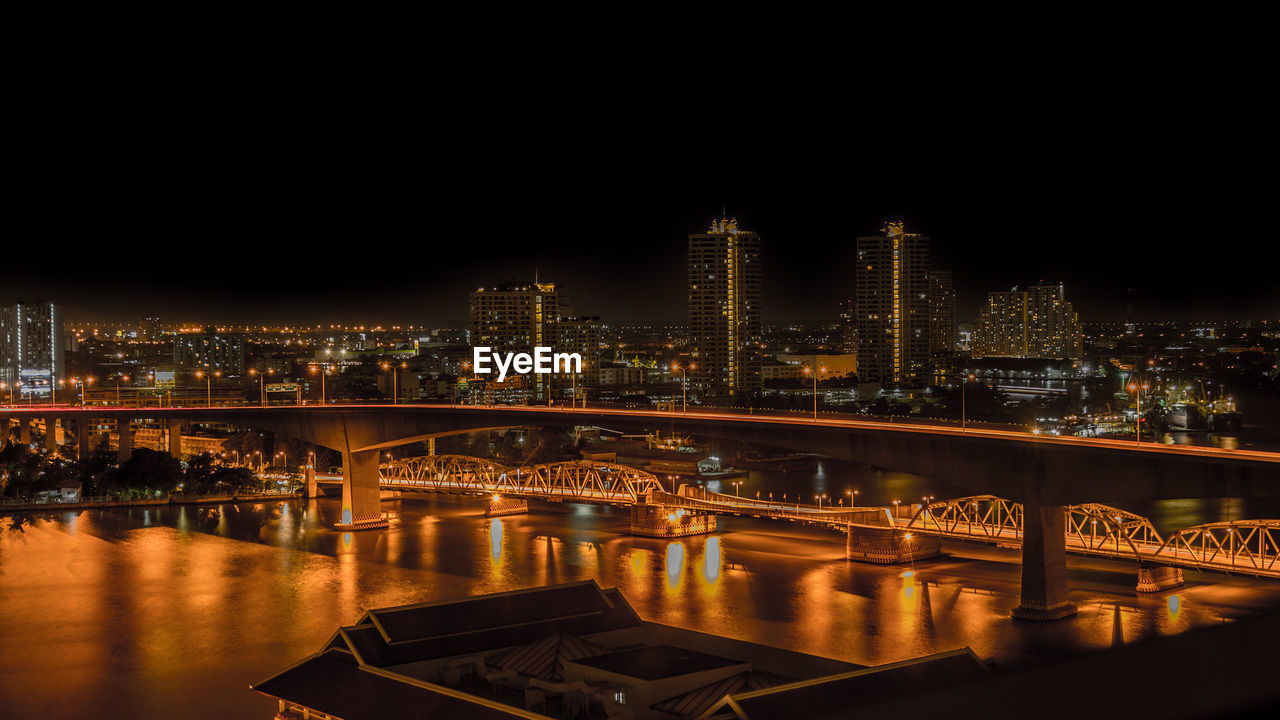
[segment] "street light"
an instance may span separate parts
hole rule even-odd
[[[1147,390],[1150,386],[1145,382],[1139,387],[1136,382],[1131,382],[1128,387],[1129,391],[1134,392],[1136,400],[1135,433],[1136,437],[1136,444],[1140,444],[1141,438],[1141,421],[1142,417],[1141,412],[1141,397],[1140,390]]]
[[[975,379],[975,375],[970,372],[965,378],[962,384],[962,432],[966,430],[967,422],[967,409],[965,396],[966,392],[967,384],[971,381]]]
[[[221,377],[221,371],[214,371],[212,374],[201,371],[196,371],[196,378],[205,378],[207,385],[207,406],[212,407],[211,394],[211,384],[213,377]]]
[[[260,405],[265,408],[265,374],[258,372],[254,367],[248,370],[250,376],[258,376],[260,383]],[[267,374],[274,374],[274,368],[267,370]]]
[[[741,481],[737,481],[732,483],[735,488],[735,497],[740,497],[739,487],[742,483]]]
[[[326,390],[325,385],[325,376],[327,373],[327,367],[323,370],[319,371],[322,383],[322,405],[327,404]],[[313,365],[309,367],[309,372],[314,373],[318,372],[317,366]]]
[[[680,366],[677,364],[672,364],[672,371],[680,370],[682,374],[682,412],[687,412],[687,370],[692,369],[696,369],[696,364],[691,363],[686,366]]]
[[[402,369],[407,368],[407,362],[401,362],[397,370],[393,372],[393,404],[398,404],[398,369]],[[385,371],[391,367],[389,363],[383,362],[380,367]]]
[[[813,378],[813,407],[814,419],[818,420],[818,399],[817,394],[818,376],[819,372],[824,373],[828,372],[825,366],[821,367],[818,372],[813,371],[808,365],[804,365],[804,372],[807,374],[811,374]]]
[[[126,375],[122,376],[118,376],[116,380],[116,403],[117,407],[121,406],[120,382],[129,382],[129,377]]]

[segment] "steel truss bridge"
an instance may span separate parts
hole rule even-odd
[[[1280,578],[1280,520],[1245,520],[1211,523],[1178,530],[1164,539],[1145,517],[1107,505],[1089,503],[1065,507],[1066,546],[1067,552],[1124,559],[1135,559],[1143,563]],[[1000,545],[1017,546],[1021,544],[1023,531],[1022,505],[988,494],[936,502],[922,506],[908,519],[896,519],[895,524],[905,530],[955,539],[986,542]]]
[[[662,489],[656,477],[644,471],[613,463],[583,460],[551,463],[511,468],[483,459],[459,455],[435,455],[397,460],[380,466],[380,486],[384,489],[408,491],[476,493],[517,497],[557,502],[587,502],[630,505],[636,503],[637,498]]]
[[[497,495],[555,502],[584,502],[623,505],[642,503],[724,515],[734,515],[807,522],[843,529],[862,527],[890,528],[953,539],[1019,547],[1023,538],[1023,505],[992,495],[978,495],[908,507],[819,507],[742,498],[684,485],[675,493],[667,492],[653,474],[615,463],[585,460],[550,463],[512,468],[484,459],[458,455],[438,455],[401,459],[381,465],[381,488],[391,490]],[[1219,571],[1280,579],[1280,520],[1246,520],[1212,523],[1179,530],[1164,538],[1145,517],[1108,505],[1088,503],[1065,507],[1066,548],[1068,552],[1186,568]]]

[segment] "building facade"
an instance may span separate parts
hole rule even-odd
[[[956,352],[958,341],[958,328],[956,320],[956,299],[951,271],[933,268],[930,275],[930,353],[933,358],[943,358],[953,356]]]
[[[1065,300],[1065,288],[1061,285],[1035,285],[1022,292],[1015,288],[1008,292],[992,292],[974,323],[971,348],[973,357],[1005,357],[1057,359],[1082,357],[1083,351],[1083,334],[1077,315],[1071,303]]]
[[[510,283],[490,288],[481,288],[470,293],[470,342],[473,347],[491,347],[496,352],[520,352],[531,353],[537,346],[554,347],[557,341],[557,324],[560,319],[560,298],[553,283]],[[547,375],[534,375],[529,388],[533,398],[539,400],[546,399],[550,392]]]
[[[584,380],[590,384],[594,384],[598,377],[601,357],[600,352],[602,333],[602,327],[599,317],[564,317],[556,324],[556,352],[579,353],[582,359],[582,370],[578,383],[582,384]]]
[[[901,222],[889,222],[881,235],[858,237],[856,241],[855,296],[857,362],[861,380],[889,385],[919,386],[926,383],[932,374],[931,347],[931,273],[930,242],[927,236],[905,232]]]
[[[63,324],[60,307],[50,302],[20,302],[13,305],[0,307],[0,382],[5,383],[5,396],[41,398],[50,396],[59,380],[65,378]]]
[[[761,354],[762,330],[761,297],[762,293],[761,238],[757,233],[741,230],[734,219],[718,218],[706,232],[688,235],[688,296],[691,361],[695,366],[690,379],[709,395],[731,396],[758,392],[761,388]]]
[[[200,372],[221,372],[224,377],[239,377],[243,375],[245,366],[245,349],[244,336],[239,333],[221,333],[212,328],[206,328],[203,333],[181,333],[174,336],[174,361],[179,370],[189,373]]]

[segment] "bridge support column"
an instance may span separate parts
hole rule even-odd
[[[18,420],[19,434],[19,440],[20,444],[29,446],[31,443],[31,419],[24,417]]]
[[[343,451],[342,519],[336,526],[339,530],[356,530],[384,528],[389,525],[387,518],[381,513],[380,496],[379,451],[354,452]]]
[[[319,496],[319,492],[316,477],[315,468],[313,464],[308,463],[304,469],[304,497],[309,498],[314,498]]]
[[[428,438],[428,455],[434,457],[436,454],[436,440],[433,436],[432,438]]]
[[[128,461],[132,454],[132,423],[131,419],[123,418],[116,419],[116,426],[118,438],[118,462],[122,464]]]
[[[87,418],[81,417],[76,418],[76,433],[77,457],[80,462],[85,462],[89,459],[92,449],[89,443],[90,434],[89,431],[90,422]]]
[[[640,536],[669,538],[712,533],[717,530],[717,520],[715,515],[671,506],[639,504],[631,505],[631,533]]]
[[[1011,613],[1014,618],[1030,620],[1052,620],[1074,616],[1078,609],[1069,601],[1066,575],[1065,528],[1065,508],[1059,505],[1043,506],[1037,501],[1028,500],[1023,503],[1023,531],[1021,577],[1021,602]]]
[[[1182,568],[1158,565],[1139,565],[1137,589],[1140,592],[1155,592],[1183,585]]]
[[[494,495],[489,502],[485,512],[485,517],[491,517],[523,514],[527,514],[528,510],[527,500],[520,498],[511,498]]]
[[[52,452],[56,452],[58,448],[58,418],[54,417],[45,417],[45,446],[48,451]]]
[[[855,561],[879,564],[893,564],[907,562],[941,555],[941,541],[939,537],[903,531],[888,527],[881,528],[858,526],[850,526],[847,531],[846,558]]]
[[[167,446],[168,452],[174,459],[181,459],[182,455],[182,445],[181,443],[183,423],[179,420],[170,420],[167,425]]]

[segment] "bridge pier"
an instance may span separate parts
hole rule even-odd
[[[77,457],[80,462],[86,462],[90,458],[91,450],[89,443],[90,434],[89,431],[90,422],[87,418],[81,417],[77,417],[76,422],[76,435]]]
[[[168,454],[175,459],[181,459],[182,455],[182,449],[181,440],[183,423],[179,420],[170,420],[167,424],[167,444]]]
[[[1137,588],[1138,592],[1155,592],[1183,585],[1183,574],[1181,568],[1168,566],[1143,564],[1139,566]]]
[[[309,462],[305,467],[304,476],[304,497],[309,498],[319,497],[319,493],[314,465]]]
[[[45,417],[45,446],[48,451],[52,452],[56,452],[58,448],[58,418],[54,417]]]
[[[637,503],[631,506],[631,531],[633,535],[649,537],[669,538],[714,533],[717,529],[717,517],[713,514],[670,506]]]
[[[1010,612],[1014,618],[1029,620],[1053,620],[1074,616],[1078,609],[1069,601],[1066,577],[1065,508],[1060,505],[1042,506],[1038,500],[1028,499],[1023,504],[1023,524],[1021,582],[1021,603]]]
[[[31,426],[32,422],[30,418],[23,417],[18,419],[19,437],[20,444],[28,446],[32,443],[31,431]]]
[[[528,510],[528,505],[527,500],[520,498],[515,498],[503,497],[499,495],[494,495],[490,500],[485,512],[485,517],[492,517],[522,514],[527,514]]]
[[[389,522],[381,511],[379,462],[380,451],[353,452],[349,450],[343,450],[342,520],[334,526],[341,530],[358,530],[384,528],[389,526]]]
[[[131,419],[125,418],[118,418],[116,422],[116,426],[118,438],[118,461],[121,465],[126,462],[131,458],[132,452],[132,423]]]
[[[938,556],[941,552],[941,538],[934,536],[908,532],[889,527],[882,528],[850,525],[847,529],[846,552],[846,559],[855,561],[879,564],[895,564]]]

